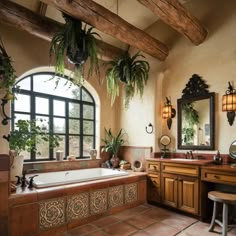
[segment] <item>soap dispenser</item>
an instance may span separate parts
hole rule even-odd
[[[214,159],[214,163],[217,164],[222,164],[222,157],[220,155],[219,149],[216,154],[215,156],[214,154],[214,158],[212,159]]]

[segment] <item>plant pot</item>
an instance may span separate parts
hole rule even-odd
[[[23,171],[23,166],[24,160],[24,156],[20,155],[21,156],[10,156],[11,160],[10,175],[10,181],[15,182],[17,181],[15,180],[17,180],[15,176],[20,176],[21,178]]]
[[[111,163],[113,168],[118,168],[119,166],[120,160],[118,156],[117,155],[113,155],[110,160]]]
[[[74,51],[69,47],[68,47],[66,55],[69,62],[70,63],[72,64],[83,65],[86,61],[88,57],[88,52],[86,51],[81,50],[83,49],[78,48],[76,48],[78,49]]]

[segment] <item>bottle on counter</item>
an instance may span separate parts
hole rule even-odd
[[[213,159],[215,164],[222,164],[222,160],[223,161],[221,156],[220,155],[219,149],[216,154],[217,155],[214,155]]]

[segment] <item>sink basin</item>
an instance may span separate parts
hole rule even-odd
[[[172,158],[169,160],[182,161],[188,161],[186,162],[191,161],[189,162],[194,161],[200,161],[197,159],[192,159],[178,158]]]

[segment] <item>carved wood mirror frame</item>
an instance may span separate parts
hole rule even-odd
[[[189,81],[186,85],[185,89],[181,92],[183,93],[182,98],[177,100],[178,123],[178,149],[193,150],[214,150],[215,148],[215,93],[209,93],[208,89],[208,85],[203,81],[199,75],[195,74],[189,79]],[[201,144],[202,145],[196,144],[198,145],[191,143],[185,143],[183,139],[184,134],[183,123],[183,106],[196,103],[197,102],[205,101],[205,99],[207,103],[209,100],[209,106],[208,110],[209,114],[209,123],[207,128],[209,128],[209,143]],[[196,130],[201,130],[197,126]],[[203,131],[206,132],[206,130]]]

